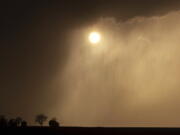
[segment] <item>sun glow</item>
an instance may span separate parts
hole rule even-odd
[[[91,32],[89,36],[89,40],[92,44],[96,44],[100,42],[101,38],[101,37],[100,33],[96,32]]]

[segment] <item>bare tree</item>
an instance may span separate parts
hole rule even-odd
[[[47,116],[43,114],[40,114],[35,117],[35,122],[39,123],[42,127],[43,125],[43,124],[47,119],[48,117]]]
[[[13,118],[8,121],[8,126],[11,127],[17,127],[16,119],[13,119]]]
[[[15,120],[17,124],[17,126],[21,126],[22,121],[23,121],[21,117],[17,117]]]

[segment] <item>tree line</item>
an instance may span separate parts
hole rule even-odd
[[[3,115],[0,115],[0,127],[27,127],[28,125],[27,121],[23,119],[20,117],[19,117],[8,119]],[[44,123],[44,122],[48,120],[48,117],[46,115],[42,114],[39,114],[35,116],[35,122],[37,123],[42,127]],[[53,118],[49,120],[48,123],[50,127],[59,127],[60,125],[58,121],[57,122],[56,118]]]

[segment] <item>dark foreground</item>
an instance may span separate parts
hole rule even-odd
[[[71,127],[62,127],[58,128],[42,127],[28,127],[26,128],[1,128],[0,131],[0,135],[6,134],[19,135],[27,135],[25,134],[32,135],[136,135],[134,134],[141,135],[180,135],[180,128],[89,128]]]

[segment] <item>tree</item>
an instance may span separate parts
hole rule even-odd
[[[8,122],[8,126],[11,127],[17,127],[16,119],[10,119]]]
[[[1,115],[0,118],[0,127],[7,127],[8,125],[8,121],[4,115]]]
[[[22,122],[23,121],[21,117],[18,117],[15,119],[17,126],[20,126]]]
[[[41,126],[42,126],[45,121],[46,121],[48,117],[47,116],[43,114],[40,114],[35,117],[35,122],[39,123]]]
[[[54,118],[49,121],[49,126],[52,127],[59,127],[59,122],[56,122],[58,121]]]
[[[27,127],[27,123],[24,119],[21,123],[21,127]]]

